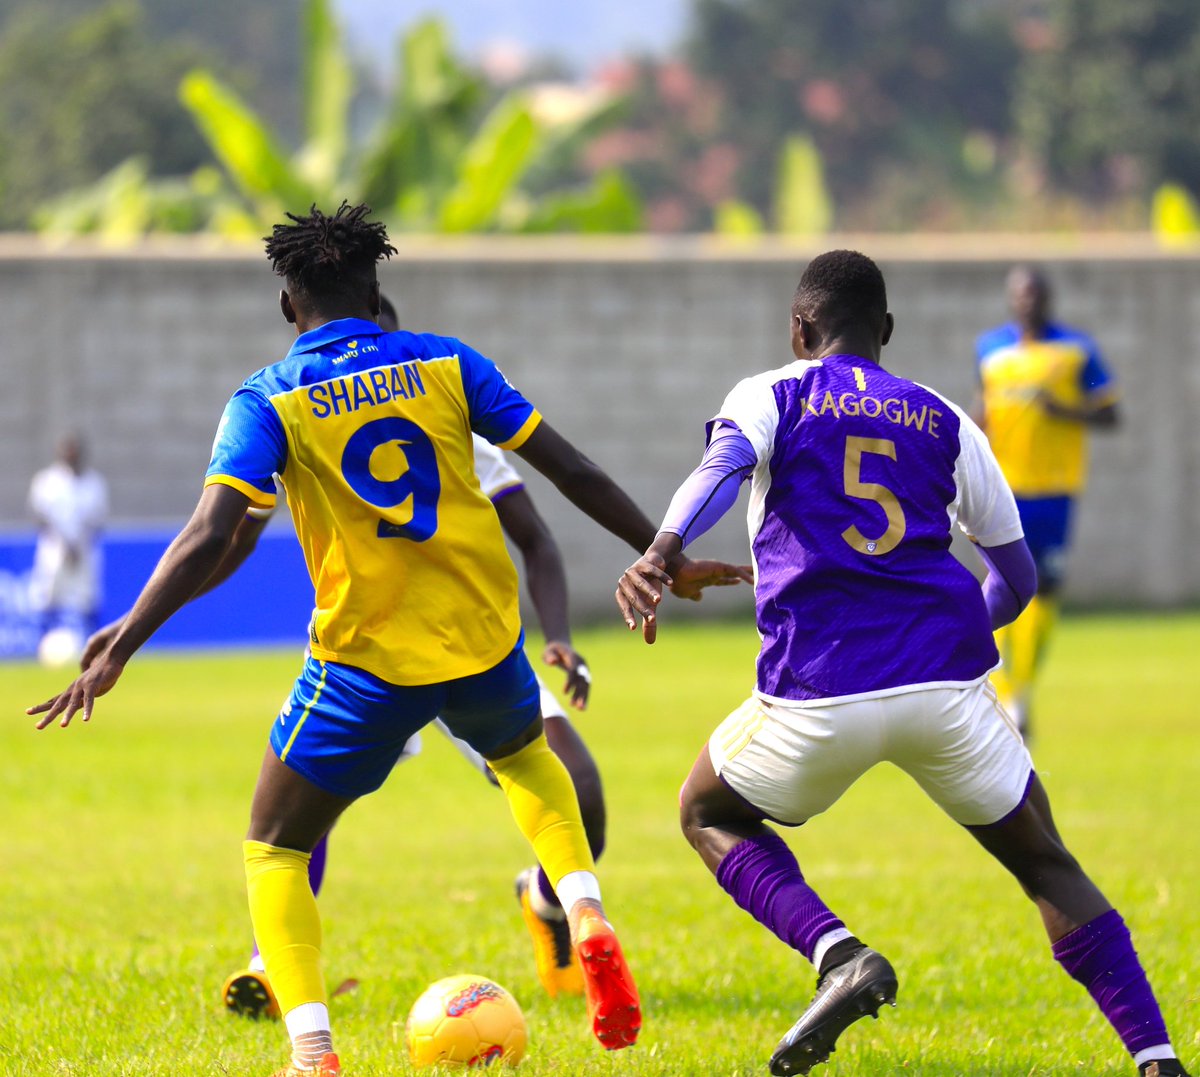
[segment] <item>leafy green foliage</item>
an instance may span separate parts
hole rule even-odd
[[[1052,16],[1039,48],[1031,52],[1022,70],[1016,108],[1022,139],[1051,181],[1095,200],[1133,194],[1142,196],[1168,180],[1200,193],[1200,47],[1200,6],[1192,0],[1148,0],[1131,4],[1116,0],[1057,0],[1049,6]]]
[[[141,157],[149,170],[166,175],[187,173],[208,159],[206,148],[174,98],[174,86],[186,68],[202,59],[194,47],[153,42],[137,5],[114,0],[64,25],[51,11],[31,6],[7,22],[0,46],[0,228],[24,227],[38,204],[53,195],[91,183],[133,155]]]
[[[554,193],[549,202],[521,187],[545,154],[561,158],[570,149],[577,151],[601,118],[613,115],[610,102],[600,102],[567,120],[544,118],[525,92],[508,93],[480,118],[487,91],[484,81],[455,58],[443,24],[435,18],[416,23],[400,41],[401,73],[382,123],[364,143],[352,136],[353,71],[329,0],[304,0],[304,132],[302,147],[292,155],[233,87],[206,69],[193,70],[181,81],[179,96],[228,178],[231,189],[217,188],[210,195],[206,226],[239,233],[262,231],[288,211],[303,211],[313,202],[332,207],[344,200],[367,202],[397,230],[457,233],[581,228],[598,231],[631,231],[641,223],[633,191],[603,176],[590,190]],[[112,200],[110,186],[48,207],[42,218],[46,228],[63,231],[83,225],[111,235],[125,235],[127,225],[113,226],[103,220],[106,206],[129,222],[122,203]],[[143,203],[161,204],[182,193],[178,184],[161,184],[144,177]],[[142,214],[148,229],[169,221],[194,221],[194,214]],[[75,212],[81,200],[90,212]],[[138,174],[126,169],[125,180]]]

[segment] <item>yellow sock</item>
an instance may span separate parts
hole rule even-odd
[[[254,841],[244,841],[243,848],[252,925],[267,974],[283,1015],[305,1003],[327,1003],[326,991],[321,968],[321,927],[316,901],[312,893],[308,875],[309,854]]]
[[[1012,659],[1011,652],[1012,623],[994,631],[994,639],[1003,665],[992,673],[990,678],[1001,704],[1007,707],[1014,699],[1014,689],[1010,674]]]
[[[529,842],[552,885],[556,887],[563,876],[575,871],[594,872],[594,864],[581,817],[577,798],[569,773],[550,748],[544,735],[512,755],[488,762],[507,798],[516,823]]]
[[[1012,685],[1014,698],[1028,700],[1045,651],[1046,643],[1057,618],[1057,602],[1045,596],[1035,596],[1019,617],[1009,626],[1010,638],[1008,649],[1009,655],[1009,679]]]

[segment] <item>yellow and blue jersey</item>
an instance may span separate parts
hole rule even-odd
[[[1066,406],[1095,405],[1116,400],[1114,380],[1102,361],[1095,343],[1085,334],[1057,323],[1049,323],[1038,340],[1023,339],[1016,323],[1008,323],[980,335],[976,348],[984,412],[984,428],[1007,480],[1018,498],[1073,496],[1084,490],[1087,474],[1087,432],[1082,422],[1050,416],[1037,400],[1043,392]]]
[[[494,667],[512,651],[520,634],[516,575],[495,511],[480,487],[473,465],[472,430],[502,448],[516,449],[530,436],[542,417],[490,361],[454,338],[404,332],[383,333],[373,321],[342,318],[300,335],[283,360],[252,375],[230,399],[218,430],[205,484],[223,483],[244,492],[255,506],[270,508],[275,502],[274,475],[279,475],[316,592],[309,644],[314,658],[353,665],[396,685],[423,685],[469,676]]]

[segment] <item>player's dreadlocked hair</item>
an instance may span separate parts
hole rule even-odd
[[[864,254],[850,250],[834,250],[822,254],[813,259],[805,269],[795,293],[792,305],[793,315],[801,315],[831,329],[853,324],[866,323],[874,329],[882,330],[887,312],[887,294],[883,276],[875,262]]]
[[[266,252],[276,274],[285,278],[290,291],[301,293],[314,303],[336,298],[353,298],[363,285],[374,279],[374,267],[381,258],[389,257],[397,251],[388,241],[383,222],[365,220],[372,210],[363,203],[353,207],[344,201],[335,213],[329,217],[313,205],[306,216],[286,215],[292,223],[275,224],[271,237],[265,237]]]

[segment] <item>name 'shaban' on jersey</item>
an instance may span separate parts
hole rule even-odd
[[[380,367],[313,385],[307,393],[313,417],[322,419],[386,403],[396,399],[405,400],[427,395],[421,376],[418,362],[410,361],[388,367]]]

